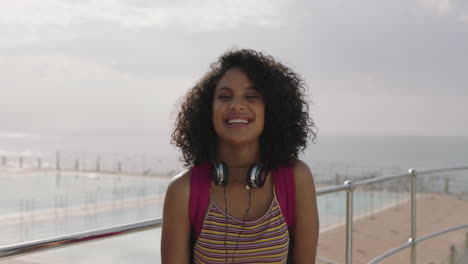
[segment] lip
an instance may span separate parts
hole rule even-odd
[[[227,115],[223,120],[225,124],[229,127],[245,127],[251,124],[254,119],[252,117],[245,115],[233,114],[229,114],[231,115]],[[245,119],[249,122],[246,124],[242,123],[234,124],[228,124],[228,120],[232,120],[230,119]]]
[[[224,121],[227,121],[231,119],[247,119],[249,122],[253,120],[253,117],[247,116],[249,115],[233,114],[229,114],[224,117]]]
[[[241,128],[250,126],[251,124],[250,122],[246,124],[242,123],[233,124],[229,124],[226,122],[224,123],[227,128]]]

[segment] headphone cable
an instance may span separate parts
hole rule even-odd
[[[228,211],[226,195],[226,186],[224,186],[224,194],[225,212],[225,233],[224,242],[226,258],[225,259],[225,263],[227,263],[228,257],[227,245],[226,242],[228,230]]]
[[[232,263],[234,263],[234,260],[235,254],[237,250],[239,242],[239,239],[244,230],[245,222],[246,217],[250,209],[251,203],[251,188],[247,188],[249,189],[249,198],[248,207],[244,215],[242,222],[242,226],[241,233],[240,231],[236,241],[236,246],[232,256]]]

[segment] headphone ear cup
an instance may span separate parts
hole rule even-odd
[[[212,179],[215,184],[224,186],[228,184],[229,180],[229,173],[228,168],[224,162],[219,162],[221,163],[215,163],[213,166],[212,175]]]
[[[265,184],[266,180],[267,173],[265,172],[263,168],[265,167],[261,164],[253,164],[249,169],[247,175],[247,184],[249,188],[257,188],[261,187]]]
[[[260,165],[260,168],[258,170],[257,179],[257,183],[258,187],[263,187],[266,181],[266,180],[268,173],[263,165]]]

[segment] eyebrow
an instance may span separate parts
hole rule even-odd
[[[223,87],[220,87],[214,92],[217,93],[223,90],[230,91],[232,91],[232,88],[225,86],[221,86]],[[259,91],[256,89],[252,86],[244,88],[244,90],[252,90]]]

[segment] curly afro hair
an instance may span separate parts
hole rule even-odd
[[[287,164],[293,159],[298,158],[298,153],[306,148],[309,138],[312,137],[312,142],[316,137],[316,127],[308,112],[309,107],[305,97],[305,85],[302,79],[289,68],[276,61],[272,57],[250,49],[229,51],[220,56],[217,62],[211,65],[211,70],[203,76],[201,80],[189,91],[183,99],[180,111],[177,116],[171,142],[182,150],[184,165],[188,167],[206,162],[216,160],[217,138],[212,121],[212,105],[215,86],[227,70],[236,67],[241,69],[248,77],[263,97],[265,104],[265,121],[264,128],[260,137],[260,161],[269,169],[275,169],[281,164]]]

